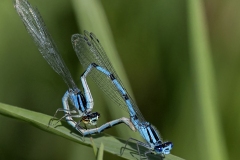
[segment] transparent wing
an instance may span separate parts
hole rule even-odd
[[[124,87],[122,83],[111,64],[107,56],[106,55],[104,50],[99,41],[93,33],[89,33],[86,31],[84,31],[84,35],[76,34],[75,33],[72,37],[72,41],[73,47],[78,57],[80,62],[84,68],[85,70],[91,63],[95,63],[100,66],[105,68],[114,75],[117,80],[121,85],[124,89]],[[90,72],[90,77],[92,77],[95,82],[107,96],[108,96],[123,109],[127,111],[128,111],[128,108],[120,92],[119,91],[108,77],[95,69]],[[128,93],[127,93],[133,107],[133,108],[137,115],[140,121],[145,121],[139,109],[132,99]]]
[[[68,86],[68,87],[73,89],[77,88],[68,69],[65,64],[60,55],[58,52],[57,48],[48,32],[46,27],[39,13],[36,8],[34,8],[29,4],[27,0],[15,0],[14,2],[14,6],[17,12],[21,18],[28,32],[29,33],[36,44],[38,48],[38,49],[42,55],[48,63],[54,70],[56,72],[60,75]]]

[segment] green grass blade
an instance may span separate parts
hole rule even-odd
[[[122,139],[111,136],[103,133],[99,134],[93,135],[90,137],[83,137],[78,133],[64,121],[59,123],[59,125],[55,127],[48,127],[48,124],[52,116],[51,116],[36,112],[13,106],[1,103],[0,104],[0,114],[5,115],[5,116],[17,119],[24,121],[40,129],[48,132],[62,137],[83,145],[91,147],[92,146],[91,137],[93,138],[94,142],[95,145],[99,148],[101,143],[104,143],[104,151],[114,154],[119,156],[121,148],[125,145],[126,141]],[[131,154],[132,153],[136,153],[133,155],[137,156],[137,151],[136,144],[132,143],[130,143],[128,147],[125,150],[122,156],[123,158],[130,159],[134,159]],[[165,160],[180,160],[182,159],[172,155],[167,155]],[[140,147],[141,151],[141,153],[144,153],[147,149]],[[159,159],[159,157],[154,156],[150,156],[151,159]]]
[[[87,30],[94,33],[98,38],[103,46],[110,61],[118,74],[129,93],[133,96],[131,97],[134,98],[132,92],[128,79],[125,72],[120,58],[117,51],[116,47],[114,43],[114,39],[104,10],[101,1],[94,0],[82,1],[76,0],[72,0],[78,26],[79,26],[80,30]],[[127,113],[120,109],[115,109],[115,107],[109,107],[108,110],[110,110],[112,118],[113,117],[117,117],[125,115]],[[127,134],[136,138],[140,140],[143,138],[136,134],[130,130],[126,130],[118,129],[119,128],[116,129],[119,135],[123,135],[123,136]],[[106,100],[108,101],[108,105],[113,106],[114,106],[112,102],[107,99]]]
[[[220,124],[218,111],[217,107],[216,100],[215,80],[211,55],[210,47],[208,39],[206,20],[204,16],[203,7],[203,1],[197,0],[188,0],[189,23],[190,49],[191,62],[195,78],[195,82],[197,97],[197,109],[196,114],[198,125],[195,127],[197,128],[198,138],[199,143],[198,144],[199,153],[202,157],[199,159],[214,159],[223,160],[227,159],[226,146]]]
[[[101,143],[98,151],[97,160],[103,160],[104,148],[104,147],[103,143]]]
[[[94,33],[98,38],[101,42],[107,55],[117,72],[128,89],[129,92],[131,92],[129,83],[121,62],[115,45],[113,36],[106,16],[103,8],[100,1],[95,0],[81,1],[75,0],[71,0],[73,1],[73,5],[76,16],[77,23],[80,29],[80,31],[87,30]],[[90,10],[88,6],[92,6]]]
[[[90,138],[91,144],[93,149],[94,155],[97,156],[97,148],[91,136]]]

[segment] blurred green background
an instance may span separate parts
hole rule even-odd
[[[238,70],[240,66],[240,22],[239,18],[240,12],[240,0],[224,1],[209,0],[205,1],[196,0],[180,1],[173,0],[147,1],[133,1],[121,0],[109,1],[105,0],[99,1],[92,1],[102,12],[106,19],[94,19],[91,13],[96,11],[93,5],[84,6],[86,12],[77,5],[83,5],[84,0],[74,0],[70,1],[56,0],[49,1],[31,0],[30,3],[38,8],[48,28],[75,80],[80,87],[79,78],[83,71],[72,48],[70,39],[72,34],[81,33],[84,29],[94,32],[107,50],[109,46],[116,46],[119,58],[111,59],[113,65],[122,62],[124,68],[135,99],[145,118],[159,129],[164,140],[171,140],[174,144],[174,148],[171,153],[185,159],[211,159],[218,156],[222,159],[238,159],[240,143],[239,135],[240,93],[240,74]],[[62,106],[61,99],[67,88],[60,76],[52,70],[41,56],[32,40],[26,31],[19,17],[13,7],[12,1],[2,0],[0,5],[0,102],[5,103],[51,115]],[[0,159],[94,159],[92,149],[69,141],[60,137],[45,132],[18,120],[8,118],[0,115]],[[101,111],[102,116],[100,124],[107,120],[120,117],[122,113],[117,116],[115,113],[120,112],[118,107],[109,107],[98,88],[91,83],[91,88],[95,102],[94,111]],[[123,126],[118,126],[105,132],[127,139],[132,133],[123,134],[127,128]],[[108,35],[112,41],[108,43],[97,28],[104,25]],[[110,159],[119,157],[105,153],[104,159]],[[114,117],[111,113],[111,109],[115,111]],[[122,80],[127,84],[127,80]]]

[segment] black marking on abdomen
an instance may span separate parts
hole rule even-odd
[[[129,98],[127,94],[123,95],[123,96],[125,100],[129,100]]]
[[[119,121],[121,122],[119,122],[112,125],[113,126],[117,125],[124,122]]]
[[[110,126],[109,126],[105,128],[100,131],[101,132],[102,132],[107,129],[112,127]]]
[[[112,80],[116,79],[114,75],[113,74],[109,74],[111,75],[109,76],[111,80]]]
[[[96,63],[92,63],[91,65],[96,68],[98,65]]]
[[[137,115],[134,115],[134,119],[137,120],[138,120],[138,119]]]

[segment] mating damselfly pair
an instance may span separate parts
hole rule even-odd
[[[108,128],[121,123],[125,123],[131,130],[139,132],[146,142],[141,142],[131,137],[127,142],[131,140],[136,142],[139,154],[141,155],[139,149],[139,145],[149,149],[144,153],[147,158],[147,154],[152,153],[158,154],[162,156],[169,153],[173,146],[173,142],[163,142],[156,128],[144,119],[139,109],[125,89],[123,85],[107,57],[102,46],[94,34],[84,31],[84,35],[78,34],[74,34],[72,37],[72,44],[79,60],[85,70],[80,79],[82,84],[83,90],[78,89],[69,71],[59,53],[38,11],[30,5],[27,0],[14,0],[14,7],[21,18],[28,32],[32,37],[40,52],[45,59],[52,68],[56,72],[63,78],[64,82],[68,85],[68,89],[62,98],[63,108],[58,109],[56,112],[63,111],[65,115],[61,119],[65,118],[68,124],[74,128],[84,136],[99,133]],[[97,128],[89,129],[80,126],[81,121],[84,125],[96,126],[98,120],[101,114],[97,112],[92,112],[94,102],[88,85],[86,79],[88,75],[93,78],[93,79],[104,92],[120,106],[128,111],[130,118],[123,117],[106,123]],[[71,109],[69,105],[69,100],[75,108]],[[74,117],[81,119],[77,122],[73,120]]]

